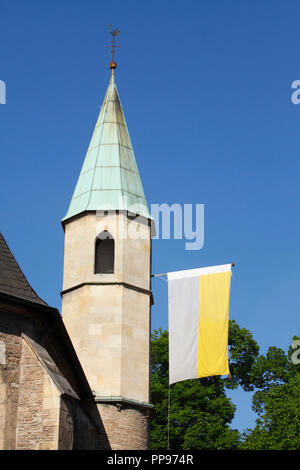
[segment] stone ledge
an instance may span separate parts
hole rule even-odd
[[[117,285],[125,287],[129,289],[135,290],[135,291],[146,294],[152,297],[152,291],[124,282],[113,282],[115,281],[109,282],[103,282],[99,281],[101,282],[85,282],[72,286],[60,292],[61,296],[67,293],[82,287],[89,285],[99,286],[104,285]]]
[[[94,398],[96,403],[103,404],[111,404],[115,405],[119,408],[120,406],[120,411],[123,407],[128,406],[134,406],[140,408],[142,408],[148,411],[154,411],[154,405],[148,403],[122,397],[121,396],[117,397],[111,396],[103,397],[99,396],[95,396]]]

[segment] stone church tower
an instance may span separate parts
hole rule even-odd
[[[151,218],[145,198],[128,131],[114,78],[116,65],[114,61],[110,64],[111,78],[105,97],[68,211],[62,222],[65,232],[65,245],[62,302],[62,317],[92,390],[112,449],[146,449],[149,445],[149,429],[152,407],[149,402],[150,348],[150,313],[152,298],[150,277],[151,265]]]

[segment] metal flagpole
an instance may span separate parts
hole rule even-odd
[[[170,385],[169,383],[168,396],[168,435],[167,446],[167,450],[170,450]]]
[[[169,273],[161,273],[157,274],[151,274],[151,277],[160,277],[165,276]],[[235,265],[235,263],[231,263],[231,266],[234,267]]]

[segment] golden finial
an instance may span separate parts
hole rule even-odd
[[[120,34],[120,29],[115,29],[114,32],[111,28],[111,26],[109,23],[109,29],[110,33],[112,36],[111,45],[105,47],[110,47],[111,49],[112,56],[112,60],[109,65],[109,66],[112,71],[117,67],[117,65],[114,59],[115,51],[115,49],[120,47],[116,42],[117,36],[121,35]]]

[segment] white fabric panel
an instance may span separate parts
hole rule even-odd
[[[177,279],[169,280],[168,285],[169,334],[169,384],[180,381],[193,378],[197,378],[198,335],[199,319],[199,277],[186,277],[183,279]]]
[[[204,275],[210,274],[214,274],[224,272],[231,271],[231,264],[225,264],[227,265],[223,265],[207,267],[194,269],[179,271],[167,273],[168,280],[181,279]]]

